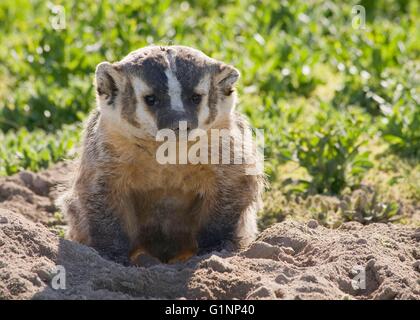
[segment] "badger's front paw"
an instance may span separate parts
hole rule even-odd
[[[168,261],[169,264],[181,263],[185,262],[198,253],[196,249],[189,249],[184,251],[183,251]]]
[[[135,249],[130,253],[130,259],[131,265],[134,265],[140,267],[149,267],[161,263],[159,259],[156,258],[151,255],[142,247],[139,247]]]

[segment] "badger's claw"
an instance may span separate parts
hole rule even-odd
[[[161,263],[158,259],[150,255],[144,248],[140,247],[131,252],[130,255],[130,260],[131,264],[140,267],[148,267]]]
[[[186,261],[190,259],[192,256],[196,255],[196,250],[194,250],[190,249],[182,252],[173,258],[168,261],[169,264],[181,263]]]

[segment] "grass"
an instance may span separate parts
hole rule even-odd
[[[93,73],[97,64],[104,60],[113,61],[120,59],[130,51],[149,44],[181,44],[196,47],[213,57],[234,64],[243,74],[239,85],[240,101],[239,108],[249,117],[254,127],[265,129],[266,169],[272,186],[266,195],[266,209],[261,213],[260,224],[262,229],[274,222],[289,218],[315,218],[325,225],[335,226],[346,220],[356,220],[366,223],[373,221],[394,221],[419,224],[420,176],[420,79],[419,2],[414,0],[355,1],[348,3],[337,1],[254,1],[250,0],[212,1],[56,1],[65,8],[65,29],[55,30],[50,22],[55,18],[50,2],[43,0],[4,0],[0,5],[0,175],[11,175],[23,169],[37,171],[63,159],[73,157],[80,138],[81,123],[94,106]],[[366,22],[364,30],[352,27],[352,7],[357,3],[366,8]],[[364,207],[356,202],[363,198],[368,203]]]
[[[30,132],[24,127],[16,131],[9,131],[5,133],[0,132],[0,140],[2,143],[0,146],[0,175],[10,175],[18,172],[23,169],[28,169],[34,171],[47,168],[51,164],[72,156],[75,154],[77,146],[80,140],[81,128],[80,124],[64,125],[61,129],[53,133],[49,133],[41,129],[37,129]]]

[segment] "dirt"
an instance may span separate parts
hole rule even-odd
[[[60,238],[51,227],[58,224],[53,202],[69,171],[69,165],[62,164],[39,174],[24,172],[12,177],[0,179],[0,299],[177,299],[415,299],[420,299],[420,229],[394,224],[372,224],[365,226],[355,222],[346,223],[337,229],[328,229],[311,220],[305,223],[289,221],[276,224],[262,232],[254,243],[241,252],[222,251],[196,257],[183,264],[170,265],[156,264],[149,267],[127,267],[103,259],[91,248]]]

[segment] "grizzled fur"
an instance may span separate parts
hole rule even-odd
[[[232,139],[248,126],[245,120],[233,110],[236,100],[234,85],[240,73],[233,67],[212,59],[195,49],[179,46],[160,47],[152,46],[135,51],[119,62],[113,64],[105,62],[98,65],[96,73],[97,101],[98,108],[91,115],[87,123],[81,155],[73,184],[61,199],[61,207],[69,222],[68,238],[95,247],[104,257],[127,263],[131,254],[137,250],[167,262],[174,262],[188,257],[195,253],[221,248],[228,245],[238,247],[248,244],[257,235],[256,213],[260,206],[264,180],[262,175],[245,175],[247,164],[159,164],[156,159],[156,151],[161,143],[155,141],[157,130],[165,128],[177,129],[178,121],[187,121],[189,130],[199,128],[209,132],[210,129],[228,129]],[[245,141],[247,153],[255,158],[251,151],[252,141]],[[151,106],[144,100],[151,96],[155,103]]]

